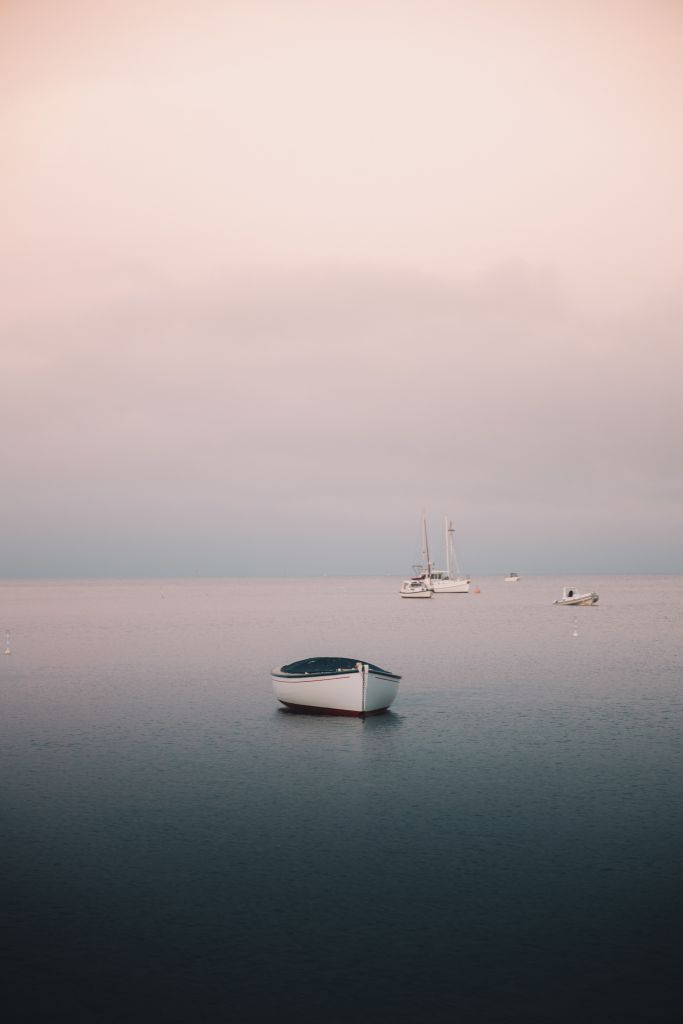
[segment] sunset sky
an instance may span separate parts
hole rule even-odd
[[[444,514],[454,519],[461,566],[471,573],[683,572],[683,120],[683,3],[675,0],[61,0],[0,0],[0,23],[2,491],[0,510],[1,577],[357,574],[407,573],[419,554],[419,516],[426,511],[437,543]]]

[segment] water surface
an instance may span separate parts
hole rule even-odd
[[[1,628],[11,630],[11,654],[0,661],[0,778],[5,936],[12,1020],[205,1021],[277,1019],[305,1021],[678,1021],[681,1003],[683,804],[681,625],[683,578],[657,577],[477,579],[480,594],[442,595],[428,602],[401,600],[396,579],[236,580],[0,583]],[[322,653],[368,659],[404,677],[391,712],[364,720],[292,715],[275,703],[268,674],[275,665]],[[561,608],[552,605],[565,583],[601,593],[595,608]]]

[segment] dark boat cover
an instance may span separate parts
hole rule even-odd
[[[338,673],[347,672],[355,669],[360,659],[333,657],[313,657],[285,665],[279,670],[283,673],[294,675],[332,675]],[[389,675],[393,674],[374,665],[365,662],[373,672]]]

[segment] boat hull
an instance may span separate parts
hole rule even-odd
[[[431,589],[436,594],[464,594],[469,593],[469,580],[465,579],[447,579],[437,580],[431,579]]]
[[[377,674],[370,669],[363,669],[330,675],[287,676],[277,669],[272,672],[273,691],[278,701],[294,711],[324,714],[358,716],[382,713],[390,707],[397,695],[401,677],[388,673]]]
[[[588,606],[597,604],[599,599],[598,595],[594,593],[579,595],[569,598],[557,599],[554,604],[558,605],[579,606]]]
[[[432,597],[432,590],[423,582],[419,580],[409,580],[404,581],[400,589],[400,596],[403,598],[417,598],[419,599]]]

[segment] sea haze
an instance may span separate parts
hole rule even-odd
[[[13,1021],[296,1021],[668,1022],[680,1019],[683,903],[683,797],[681,632],[683,577],[537,577],[506,585],[501,577],[476,579],[477,593],[402,601],[395,578],[0,583],[1,630],[9,630],[9,654],[0,659],[1,880],[4,889],[5,997]],[[269,670],[291,660],[322,654],[362,657],[404,677],[392,711],[365,720],[293,715],[274,701]],[[599,591],[600,603],[591,609],[553,606],[563,584]]]

